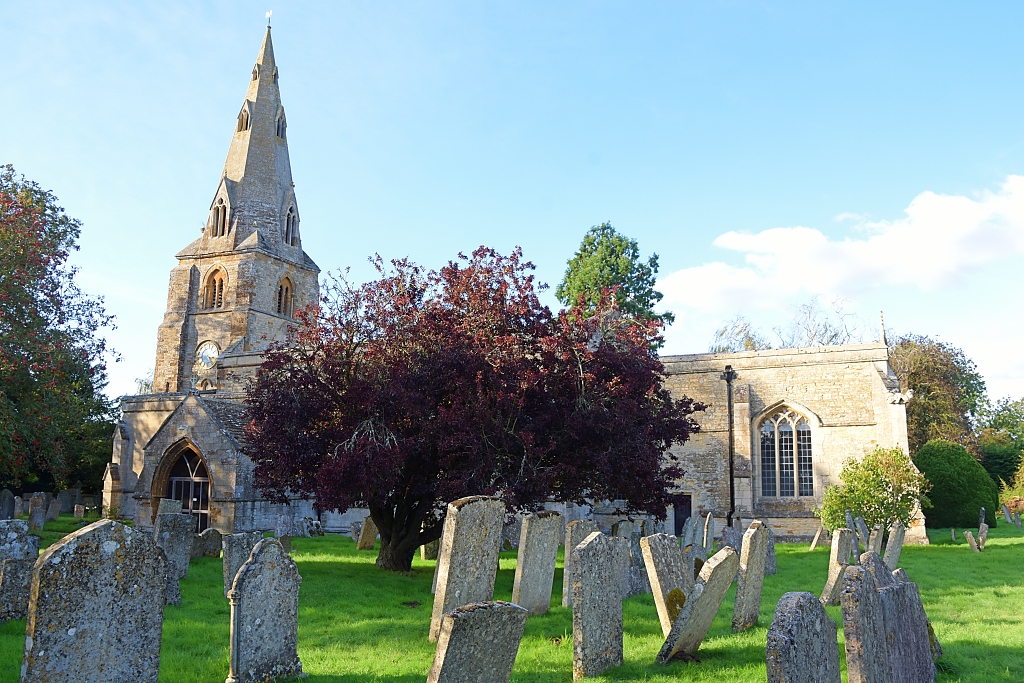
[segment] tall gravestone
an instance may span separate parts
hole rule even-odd
[[[768,539],[767,531],[759,520],[754,520],[742,537],[742,549],[740,554],[737,587],[735,596],[732,626],[734,631],[745,630],[757,624],[759,617]]]
[[[158,676],[166,578],[166,563],[161,552],[145,534],[110,520],[101,520],[70,534],[48,548],[39,559],[33,570],[21,683],[79,683],[83,681],[131,681],[135,683],[157,683]]]
[[[777,572],[777,562],[774,531],[765,523],[765,527],[767,534],[767,554],[765,564],[765,575],[775,575]]]
[[[572,602],[571,593],[571,573],[572,551],[591,534],[600,531],[595,521],[591,519],[573,520],[566,525],[563,558],[563,574],[562,605],[569,608]]]
[[[30,530],[42,531],[44,527],[45,517],[45,511],[41,505],[32,508],[29,515],[28,525]]]
[[[813,594],[805,592],[791,592],[783,595],[777,604],[773,621],[768,631],[766,647],[766,666],[768,683],[840,683],[841,679],[836,624],[828,615],[819,601]]]
[[[900,522],[896,522],[890,529],[889,534],[884,553],[884,559],[890,570],[896,570],[899,561],[905,536],[906,529]]]
[[[72,511],[74,503],[74,496],[67,490],[62,490],[57,494],[56,498],[60,503],[60,513],[65,514],[69,513]]]
[[[716,531],[714,517],[712,513],[708,513],[704,524],[702,544],[708,556],[714,554],[714,539]]]
[[[881,601],[873,579],[866,567],[850,566],[844,573],[842,593],[840,599],[842,611],[847,670],[850,683],[892,683],[888,659],[885,627]]]
[[[571,578],[573,632],[573,680],[596,676],[610,668],[623,664],[623,631],[621,585],[621,573],[628,563],[629,543],[623,538],[606,536],[600,532],[593,532],[572,551]]]
[[[474,602],[484,602],[492,600],[495,575],[498,564],[505,507],[500,499],[482,496],[473,496],[454,501],[448,505],[437,568],[437,577],[429,638],[432,642],[437,640],[444,614],[457,607]]]
[[[357,543],[357,550],[370,550],[374,549],[376,539],[378,534],[378,530],[372,518],[368,516],[363,522]]]
[[[982,523],[979,527],[977,542],[978,544],[979,550],[984,550],[985,545],[989,529],[989,525]]]
[[[13,518],[19,518],[24,515],[24,503],[23,499],[19,496],[14,496],[14,503]]]
[[[227,597],[239,569],[248,559],[253,549],[262,538],[262,533],[258,531],[244,532],[232,534],[222,534],[223,570],[224,593]]]
[[[512,597],[512,602],[526,609],[532,614],[542,614],[548,611],[551,600],[555,567],[557,561],[558,541],[563,524],[562,515],[552,511],[542,511],[525,516],[522,522]]]
[[[45,515],[45,521],[57,521],[61,508],[61,501],[55,499],[50,502]]]
[[[853,529],[839,528],[833,534],[827,581],[819,600],[824,605],[833,606],[839,604],[840,596],[843,586],[843,576],[857,543]]]
[[[518,605],[500,601],[467,604],[444,614],[434,659],[426,683],[508,683],[514,664],[529,612]]]
[[[0,622],[25,618],[28,606],[31,571],[39,555],[40,536],[29,534],[28,523],[20,520],[0,521]]]
[[[664,636],[668,636],[675,620],[686,601],[694,582],[691,568],[686,565],[678,539],[674,535],[656,534],[641,539],[640,543],[646,564],[656,608]]]
[[[1004,515],[1004,519],[1008,525],[1013,523],[1010,511],[1006,504],[1002,504],[1001,509]]]
[[[192,553],[193,540],[198,518],[189,514],[158,514],[154,522],[153,536],[157,546],[164,550],[167,561],[167,604],[181,605],[180,587],[179,581],[187,576],[189,563]]]
[[[725,547],[705,562],[696,583],[657,656],[657,663],[666,664],[676,658],[693,658],[720,607],[725,596],[739,568],[739,557],[733,548]]]
[[[230,673],[225,683],[258,683],[303,675],[302,666],[297,654],[297,610],[301,579],[294,562],[277,539],[267,538],[258,542],[237,573],[228,596],[231,605],[230,628]]]
[[[15,518],[15,498],[13,493],[9,490],[5,488],[0,493],[0,520],[9,520]]]

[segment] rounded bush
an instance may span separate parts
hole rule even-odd
[[[926,527],[958,527],[969,528],[977,526],[980,507],[986,507],[986,523],[994,528],[998,503],[998,487],[980,463],[975,460],[961,445],[936,438],[922,446],[913,459],[914,463],[932,485],[928,495],[933,507],[925,510]]]

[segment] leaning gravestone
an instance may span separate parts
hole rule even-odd
[[[61,504],[59,500],[55,499],[50,504],[46,512],[45,521],[56,521],[60,512]]]
[[[844,528],[839,528],[833,534],[827,581],[820,597],[821,604],[828,606],[833,606],[839,604],[841,592],[843,588],[843,577],[857,542],[853,530]]]
[[[846,528],[852,529],[856,535],[857,531],[857,527],[853,518],[851,510],[847,509],[845,512],[845,519],[847,524]],[[857,554],[859,557],[860,551],[859,546],[858,545]],[[857,539],[858,543],[860,540],[858,537]]]
[[[1011,516],[1010,511],[1006,504],[1002,504],[1001,507],[1005,520],[1008,525],[1013,523]]]
[[[376,538],[378,534],[377,528],[371,517],[367,517],[363,523],[357,543],[357,550],[374,550]]]
[[[222,534],[223,566],[224,594],[228,595],[238,571],[248,559],[253,549],[262,539],[262,533],[258,531]]]
[[[764,575],[764,570],[767,553],[767,531],[759,520],[754,520],[742,537],[742,549],[740,554],[738,575],[732,624],[733,631],[745,630],[757,624],[759,616]]]
[[[30,530],[35,530],[42,531],[44,527],[45,517],[45,510],[40,506],[36,506],[30,510],[28,525]]]
[[[445,614],[442,623],[432,666],[426,683],[508,683],[528,616],[528,611],[518,605],[500,601],[467,604]]]
[[[473,602],[485,602],[493,599],[493,590],[500,549],[504,505],[500,499],[483,496],[473,496],[456,500],[448,505],[437,569],[437,579],[429,637],[431,641],[437,641],[443,616],[454,608]]]
[[[0,520],[9,520],[14,518],[15,514],[15,498],[12,492],[5,488],[0,493]]]
[[[228,596],[231,605],[230,628],[230,673],[225,683],[256,683],[304,675],[297,653],[297,609],[301,579],[294,562],[277,539],[267,538],[258,542],[237,573]]]
[[[768,683],[841,683],[836,624],[827,614],[820,602],[813,594],[805,592],[791,592],[783,595],[776,607],[774,618],[767,635],[766,655]]]
[[[572,599],[571,594],[571,575],[572,551],[591,534],[600,531],[595,521],[591,519],[581,519],[569,522],[566,526],[563,558],[563,574],[562,605],[566,607],[571,606]]]
[[[558,540],[563,524],[562,516],[554,511],[542,511],[526,516],[522,521],[512,597],[512,602],[528,610],[530,614],[542,614],[547,612],[550,606],[554,573],[557,559]]]
[[[765,527],[768,537],[767,554],[765,564],[765,575],[775,575],[777,572],[777,561],[775,543],[775,537],[771,528],[765,523]]]
[[[719,551],[704,564],[699,577],[692,591],[674,623],[671,631],[657,656],[657,663],[666,664],[676,658],[693,658],[708,630],[739,568],[739,557],[734,549],[726,547]]]
[[[976,553],[980,553],[981,551],[971,531],[966,529],[963,533],[972,551]]]
[[[192,554],[193,539],[198,519],[191,514],[158,514],[154,522],[153,537],[157,546],[163,549],[167,560],[167,587],[166,596],[168,604],[180,605],[181,601],[179,581],[187,577],[189,561]]]
[[[159,502],[158,511],[158,515],[171,514],[181,514],[183,509],[183,504],[181,500],[170,498],[161,498]]]
[[[621,572],[628,562],[629,544],[620,537],[609,537],[599,532],[593,532],[572,551],[571,578],[573,637],[573,679],[596,676],[610,668],[623,664],[623,631],[621,585]]]
[[[686,601],[694,581],[691,569],[686,566],[679,543],[674,535],[656,534],[642,538],[640,542],[649,577],[655,604],[664,636],[668,636],[675,620]]]
[[[813,538],[812,542],[810,546],[809,551],[813,552],[816,548],[823,534],[824,527],[820,524]]]
[[[859,542],[861,549],[861,553],[870,551],[870,534],[865,521],[863,517],[857,516],[854,521]]]
[[[852,565],[844,573],[841,601],[846,658],[849,681],[859,683],[891,683],[885,624],[881,602],[874,579],[866,568]]]
[[[716,530],[715,525],[715,520],[713,514],[709,512],[704,523],[702,544],[708,556],[714,554],[714,538]]]
[[[905,536],[906,528],[899,522],[897,522],[890,528],[888,540],[886,544],[884,555],[884,561],[890,570],[895,570],[898,564]]]
[[[989,529],[989,525],[982,523],[979,527],[977,542],[979,550],[984,550],[985,545]]]
[[[32,573],[32,583],[21,677],[22,683],[79,683],[83,681],[131,681],[135,683],[157,683],[158,676],[166,578],[166,564],[161,552],[146,535],[111,520],[101,520],[70,534],[48,548],[38,561]]]

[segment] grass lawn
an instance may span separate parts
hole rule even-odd
[[[293,556],[303,577],[299,610],[299,654],[311,683],[379,681],[423,682],[434,654],[434,645],[426,640],[432,606],[431,583],[434,562],[416,560],[410,577],[381,572],[373,566],[375,551],[356,551],[349,537],[331,536],[309,539],[293,539]],[[962,540],[952,544],[948,530],[931,531],[931,547],[905,547],[901,564],[920,587],[925,607],[945,650],[938,681],[1024,681],[1024,533],[1002,523],[991,532],[985,553],[973,554]],[[663,641],[652,597],[639,595],[624,602],[625,664],[594,681],[765,681],[765,635],[777,601],[787,591],[821,592],[826,573],[829,548],[808,552],[806,544],[778,546],[778,574],[766,578],[759,627],[738,635],[731,632],[732,588],[699,652],[700,664],[674,663],[664,668],[653,661]],[[160,678],[165,683],[221,683],[228,674],[229,606],[223,595],[220,559],[193,559],[188,578],[182,582],[182,607],[166,606]],[[571,612],[560,606],[561,568],[557,570],[551,612],[529,619],[512,678],[516,682],[571,681]],[[24,620],[0,624],[0,683],[18,680],[25,629]],[[510,600],[514,575],[515,553],[503,553],[494,598]],[[73,519],[63,517],[41,533],[45,544],[78,527]],[[827,608],[830,615],[841,624],[840,608]]]

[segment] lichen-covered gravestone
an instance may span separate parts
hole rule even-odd
[[[819,601],[813,594],[805,592],[791,592],[783,595],[777,604],[773,621],[768,631],[766,649],[767,683],[840,683],[841,679],[836,624],[828,615]]]
[[[824,531],[824,526],[820,524],[814,536],[811,544],[809,548],[809,551],[813,552],[816,548],[819,542],[822,538]]]
[[[714,552],[714,538],[716,531],[715,524],[715,520],[712,513],[708,513],[704,524],[702,544],[706,552],[710,557]]]
[[[15,514],[14,506],[15,498],[13,493],[9,490],[5,488],[0,491],[0,520],[9,520],[14,518]]]
[[[362,520],[350,523],[350,535],[353,541],[358,542],[361,533],[363,522]]]
[[[173,514],[182,514],[183,504],[181,500],[170,498],[161,498],[159,502],[158,511],[158,515]]]
[[[765,564],[767,556],[767,530],[759,520],[754,520],[742,537],[742,549],[740,554],[738,576],[732,624],[733,631],[745,630],[757,624],[760,610]]]
[[[675,620],[686,601],[694,581],[691,569],[685,563],[678,539],[674,535],[656,534],[642,538],[640,542],[646,564],[655,603],[664,636],[668,636]]]
[[[850,683],[891,683],[885,626],[881,602],[874,580],[866,568],[859,566],[849,566],[844,573],[841,599],[847,671]]]
[[[224,593],[226,597],[233,584],[236,575],[241,566],[248,560],[251,553],[256,544],[262,540],[262,533],[257,531],[222,535],[223,567]]]
[[[356,550],[374,550],[376,538],[378,534],[378,530],[371,517],[367,517],[364,521],[362,525],[357,543]]]
[[[906,529],[900,522],[896,522],[890,529],[889,534],[884,553],[884,560],[890,570],[896,570],[899,561],[905,536]]]
[[[1006,504],[1002,504],[1001,509],[1004,515],[1005,520],[1008,525],[1013,523],[1011,516],[1010,510]]]
[[[32,573],[32,582],[21,683],[80,683],[84,681],[130,681],[134,683],[157,683],[166,581],[166,564],[161,552],[145,534],[110,520],[101,520],[70,534],[48,548],[38,561]]]
[[[74,518],[80,520],[84,519],[85,513],[85,506],[77,503],[74,507]]]
[[[24,515],[24,503],[23,499],[19,496],[15,496],[14,501],[13,518],[19,518]]]
[[[505,506],[500,499],[483,496],[473,496],[454,501],[448,505],[438,562],[435,595],[429,634],[430,641],[436,641],[444,614],[460,606],[474,602],[484,602],[492,600],[496,569],[498,563]]]
[[[982,523],[979,527],[977,542],[979,550],[984,550],[985,545],[989,529],[989,525]]]
[[[843,588],[843,576],[857,542],[853,530],[845,528],[839,528],[833,534],[827,581],[820,597],[822,605],[833,606],[839,604],[840,594]]]
[[[766,523],[765,527],[767,534],[767,552],[765,564],[765,575],[775,575],[777,572],[777,563],[775,543],[775,537],[771,528]]]
[[[972,551],[976,553],[980,553],[981,551],[971,531],[966,529],[963,533]]]
[[[565,531],[563,571],[562,605],[567,607],[571,606],[572,599],[571,594],[571,573],[572,551],[591,534],[600,531],[595,521],[591,519],[581,519],[568,522]]]
[[[621,572],[628,562],[629,543],[621,537],[609,537],[599,532],[593,532],[572,551],[571,578],[573,637],[573,678],[577,680],[598,675],[607,669],[621,665],[623,661],[623,632],[621,586]]]
[[[438,639],[434,660],[426,683],[508,683],[528,616],[528,611],[518,605],[500,601],[474,603],[459,607],[444,615]]]
[[[36,506],[30,510],[28,525],[30,530],[36,530],[40,531],[44,529],[45,516],[45,512],[42,506]]]
[[[526,609],[532,614],[542,614],[547,612],[550,606],[555,567],[557,559],[558,539],[563,525],[562,516],[554,511],[542,511],[526,516],[522,522],[512,597],[512,602]]]
[[[158,514],[154,522],[153,536],[156,545],[164,550],[168,565],[167,604],[181,605],[179,581],[187,577],[189,563],[192,553],[193,540],[198,518],[189,514]]]
[[[222,549],[222,535],[219,530],[212,528],[207,528],[196,536],[198,543],[201,556],[210,557],[220,557]]]
[[[676,658],[695,659],[695,654],[707,632],[739,568],[739,557],[733,548],[725,547],[704,563],[696,583],[657,656],[657,663],[666,664]]]
[[[425,544],[420,547],[421,560],[435,560],[437,559],[440,542],[440,538]]]
[[[742,544],[742,537],[743,533],[740,528],[734,527],[726,526],[722,528],[721,545],[731,547],[740,552]]]
[[[39,536],[28,533],[28,526],[25,521],[17,520],[0,521],[0,580],[0,622],[24,618],[27,612],[29,597],[29,582],[32,568],[39,556]]]
[[[50,502],[45,514],[45,521],[57,521],[61,508],[61,504],[60,500],[55,499]]]
[[[895,683],[923,681],[933,681],[935,674],[932,649],[932,635],[916,584],[908,580],[904,571],[890,572],[882,559],[875,553],[864,553],[860,559],[860,564],[870,577],[880,600],[889,670]]]

